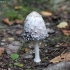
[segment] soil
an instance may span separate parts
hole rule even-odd
[[[69,36],[66,41],[65,37],[66,37],[57,27],[56,29],[56,25],[57,23],[56,23],[52,25],[51,23],[50,27],[55,30],[55,32],[48,35],[50,36],[44,40],[40,48],[40,52],[41,60],[43,60],[39,63],[35,63],[33,59],[34,59],[34,54],[34,53],[33,51],[31,55],[33,56],[32,58],[27,57],[29,58],[25,58],[22,56],[26,54],[30,51],[25,52],[25,49],[28,48],[30,50],[34,51],[34,47],[32,45],[30,48],[28,44],[30,43],[23,43],[24,40],[23,39],[21,35],[22,34],[16,34],[16,31],[22,30],[23,27],[22,26],[18,27],[18,25],[14,25],[15,29],[14,27],[13,30],[11,25],[10,28],[6,29],[1,29],[0,32],[0,40],[4,39],[5,38],[11,37],[15,38],[16,41],[22,42],[22,46],[21,44],[22,48],[19,50],[18,55],[19,53],[19,58],[17,60],[13,61],[12,62],[11,55],[8,55],[5,51],[2,55],[1,57],[0,55],[0,70],[42,70],[48,66],[49,65],[54,63],[50,63],[50,60],[54,58],[64,52],[64,53],[68,51],[70,50],[68,50],[69,46],[63,47],[65,46],[61,46],[59,45],[63,42],[69,42],[70,41],[69,38],[70,40]],[[19,67],[17,66],[13,64],[17,62],[19,62],[23,64],[23,66],[21,67]],[[55,19],[55,23],[56,21],[56,20],[59,18]],[[54,20],[51,21],[54,22]],[[2,45],[1,46],[2,48]]]

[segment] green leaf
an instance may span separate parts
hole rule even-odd
[[[17,14],[17,19],[22,20],[23,20],[23,17],[19,14],[18,16]]]
[[[13,64],[19,67],[23,67],[23,64],[19,63],[15,63]]]
[[[25,70],[33,70],[29,68],[27,69]]]
[[[12,60],[14,60],[18,59],[19,55],[15,53],[16,54],[12,54],[11,56]]]
[[[12,66],[11,62],[9,65],[10,66]]]

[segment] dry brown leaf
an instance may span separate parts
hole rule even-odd
[[[69,45],[65,42],[64,42],[60,45],[65,47]]]
[[[26,48],[24,50],[26,54],[29,50],[29,48]]]
[[[67,15],[69,13],[66,11],[62,12]]]
[[[66,53],[56,57],[49,61],[55,63],[62,61],[69,61],[70,59],[70,52],[68,53]]]
[[[43,11],[41,12],[42,16],[46,16],[44,17],[48,16],[52,16],[52,13],[47,11]]]
[[[21,6],[15,6],[14,9],[17,9],[15,10],[20,9],[23,7]]]
[[[5,50],[5,48],[4,47],[0,47],[0,57]]]
[[[66,10],[67,6],[65,6],[67,5],[63,6],[59,9],[63,11]]]
[[[8,20],[10,19],[6,18],[2,20],[3,22],[9,25],[12,25],[14,23]]]
[[[15,22],[17,24],[22,24],[23,22],[23,20],[20,20],[16,19]]]
[[[70,30],[61,29],[63,30],[60,31],[62,31],[64,35],[69,36],[70,34]]]

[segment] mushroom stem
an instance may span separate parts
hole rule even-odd
[[[39,51],[39,46],[40,46],[38,41],[36,42],[35,43],[35,56],[34,61],[36,62],[40,62],[41,61]]]

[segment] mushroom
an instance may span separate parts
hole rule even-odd
[[[29,14],[27,16],[24,23],[24,30],[23,35],[24,41],[30,41],[34,42],[35,46],[34,44],[35,50],[35,55],[34,62],[40,62],[41,61],[39,51],[39,46],[40,48],[39,41],[40,41],[46,38],[47,36],[48,38],[48,34],[45,23],[41,15],[35,11],[34,11]]]

